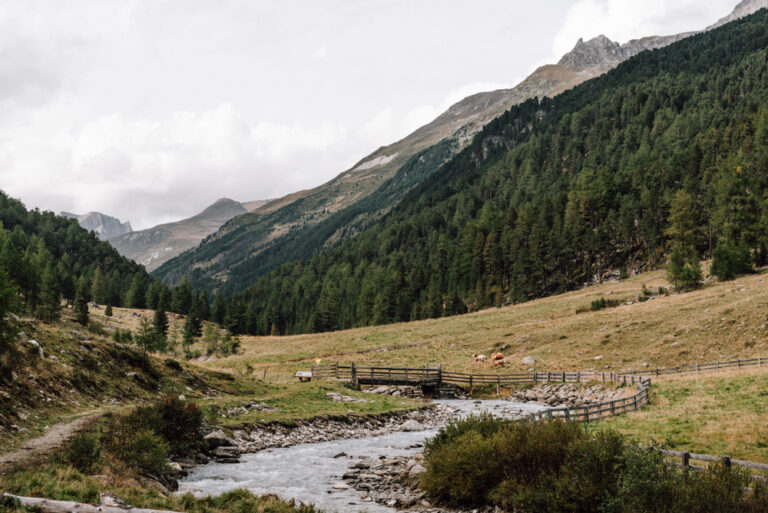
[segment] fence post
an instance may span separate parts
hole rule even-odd
[[[471,389],[473,385],[473,374],[470,374],[469,378],[469,382],[470,388]]]
[[[760,367],[761,365],[761,357],[758,357],[757,360],[757,366]]]
[[[357,383],[356,366],[354,362],[352,362],[351,365],[351,380],[352,382],[356,387]]]
[[[496,392],[498,396],[500,393],[500,383],[501,383],[500,379],[500,375],[497,375],[497,388]]]
[[[722,457],[722,460],[725,466],[729,468],[731,467],[731,459],[728,455]]]
[[[683,452],[682,457],[682,461],[683,473],[687,475],[688,471],[690,463],[690,453],[686,452]]]
[[[695,363],[695,372],[698,373],[699,371],[698,367],[698,363],[699,362]]]
[[[338,361],[334,362],[334,375],[335,379],[338,379]]]
[[[566,372],[562,372],[562,382],[564,383],[566,382],[565,373]]]

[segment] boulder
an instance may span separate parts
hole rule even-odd
[[[337,482],[332,485],[332,489],[337,490],[347,490],[351,487],[350,486],[343,482]]]
[[[522,363],[526,365],[533,365],[537,363],[537,360],[534,358],[530,356],[527,356],[522,358]]]
[[[42,348],[39,343],[35,340],[30,338],[27,342],[30,346],[37,350],[38,353],[40,357],[44,357],[44,353]]]
[[[412,419],[410,419],[402,424],[401,429],[403,431],[410,432],[417,431],[421,431],[425,429],[424,425],[417,421]]]
[[[222,430],[218,429],[213,431],[204,437],[204,440],[206,440],[210,449],[214,449],[221,446],[236,447],[236,443],[233,439],[228,437]]]
[[[412,466],[408,472],[409,477],[414,477],[418,476],[423,473],[426,472],[426,468],[419,464],[417,464]]]

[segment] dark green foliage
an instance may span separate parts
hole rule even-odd
[[[75,296],[73,304],[73,308],[76,321],[83,326],[88,326],[89,314],[88,302],[89,300],[87,283],[81,277]]]
[[[146,294],[145,274],[137,273],[133,278],[130,286],[126,295],[126,305],[131,308],[145,308],[146,304],[146,299],[145,292]]]
[[[50,261],[46,266],[42,274],[42,279],[40,296],[37,308],[39,318],[48,322],[53,322],[59,320],[61,313],[61,286],[58,278]]]
[[[113,315],[113,310],[112,305],[108,303],[106,306],[105,311],[105,316],[110,317],[114,316]]]
[[[74,298],[78,282],[83,279],[90,284],[85,296],[99,302],[108,302],[114,305],[121,305],[121,299],[126,293],[132,278],[137,273],[149,279],[143,267],[119,255],[109,243],[99,240],[96,235],[80,227],[76,220],[57,216],[50,212],[29,211],[20,203],[0,191],[0,267],[7,272],[21,299],[18,307],[35,314],[40,301],[51,300],[51,296],[46,297],[46,289],[43,279],[46,267],[51,264],[62,297],[70,301]],[[45,316],[50,313],[46,306]]]
[[[17,329],[15,323],[11,320],[9,315],[14,309],[16,297],[16,291],[7,274],[4,270],[0,269],[0,358],[4,354],[10,352],[14,347],[17,334]]]
[[[141,318],[138,329],[134,338],[134,342],[139,346],[145,354],[157,350],[162,342],[163,337],[146,318]]]
[[[189,279],[185,276],[180,286],[173,290],[171,304],[171,310],[177,313],[185,315],[189,313],[193,305],[194,298],[191,285]]]
[[[739,241],[760,260],[768,247],[768,148],[756,141],[764,136],[768,98],[768,12],[763,11],[715,30],[689,37],[664,49],[642,53],[601,76],[551,99],[528,100],[488,124],[472,143],[415,187],[383,218],[360,235],[307,260],[284,265],[258,279],[249,289],[230,297],[226,325],[233,333],[284,334],[330,330],[450,315],[567,291],[592,281],[594,276],[628,265],[638,268],[661,267],[674,246],[679,248],[684,264],[674,272],[679,287],[691,288],[700,281],[696,255],[711,256],[715,240]]]
[[[690,256],[686,262],[683,251],[679,246],[675,246],[669,258],[667,269],[667,278],[677,290],[682,291],[695,289],[701,285],[702,277],[700,262],[695,252]]]
[[[734,278],[739,275],[746,274],[752,271],[752,259],[749,248],[743,243],[736,247],[728,241],[720,241],[713,252],[712,263],[710,273],[722,280],[729,280]]]
[[[153,321],[153,325],[156,331],[164,337],[167,335],[169,325],[168,320],[167,314],[161,306],[158,306],[154,313]]]
[[[598,511],[608,513],[648,513],[697,512],[720,513],[765,511],[768,506],[768,492],[763,484],[752,484],[752,490],[745,490],[750,483],[747,475],[740,470],[718,465],[701,474],[692,472],[686,475],[674,467],[666,465],[658,453],[628,443],[618,434],[607,430],[590,434],[579,424],[559,422],[540,423],[514,422],[485,417],[456,422],[443,429],[425,445],[425,463],[427,470],[421,477],[421,487],[439,504],[463,508],[480,508],[491,506],[520,513],[590,513]]]
[[[71,465],[79,471],[85,473],[91,473],[99,459],[100,455],[100,444],[97,435],[89,433],[80,433],[75,436],[66,444],[64,448],[58,456],[63,463]]]
[[[211,320],[221,325],[223,325],[226,314],[226,305],[224,300],[221,294],[217,294],[214,301],[211,313]]]
[[[168,469],[167,460],[170,454],[168,445],[163,439],[150,429],[144,429],[118,421],[109,426],[108,430],[102,440],[106,451],[116,459],[132,470],[140,474],[146,474],[158,476],[163,475]]]

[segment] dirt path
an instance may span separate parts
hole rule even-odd
[[[85,413],[75,420],[57,424],[51,427],[40,437],[26,441],[21,448],[0,455],[0,474],[3,474],[20,465],[27,465],[42,460],[53,451],[61,446],[74,435],[95,422],[101,414],[97,409]]]

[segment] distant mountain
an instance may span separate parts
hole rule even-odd
[[[513,106],[533,97],[552,97],[581,83],[609,71],[625,60],[643,51],[661,48],[689,36],[692,32],[665,36],[651,36],[619,44],[602,35],[587,41],[581,40],[555,64],[541,66],[514,88],[474,94],[456,103],[434,120],[401,140],[378,149],[330,181],[312,190],[300,191],[270,203],[267,208],[262,208],[227,223],[198,247],[159,267],[154,273],[169,285],[177,284],[185,274],[198,286],[215,289],[224,284],[226,293],[246,287],[254,278],[287,261],[306,258],[354,235],[389,211],[409,189],[436,170],[443,162],[463,149],[482,128]],[[753,0],[737,5],[741,17],[756,10],[754,6],[768,0]],[[429,158],[422,154],[441,141],[447,144]],[[432,165],[429,169],[411,159],[423,158]],[[405,168],[418,169],[417,176],[404,172]],[[378,198],[383,188],[387,190],[383,198]],[[363,209],[360,202],[370,197]],[[442,154],[443,160],[431,158]],[[318,231],[328,236],[318,237]]]
[[[176,222],[163,224],[147,229],[123,234],[110,238],[109,242],[117,249],[119,253],[143,265],[149,270],[153,270],[168,260],[191,248],[197,246],[204,238],[217,230],[223,224],[234,217],[241,215],[266,204],[269,200],[253,201],[243,204],[230,199],[222,198],[217,201],[195,216]]]
[[[132,228],[129,222],[122,223],[119,219],[97,212],[92,212],[82,215],[75,214],[67,212],[60,212],[61,217],[76,219],[80,225],[87,230],[96,232],[100,239],[104,240],[132,232]]]

